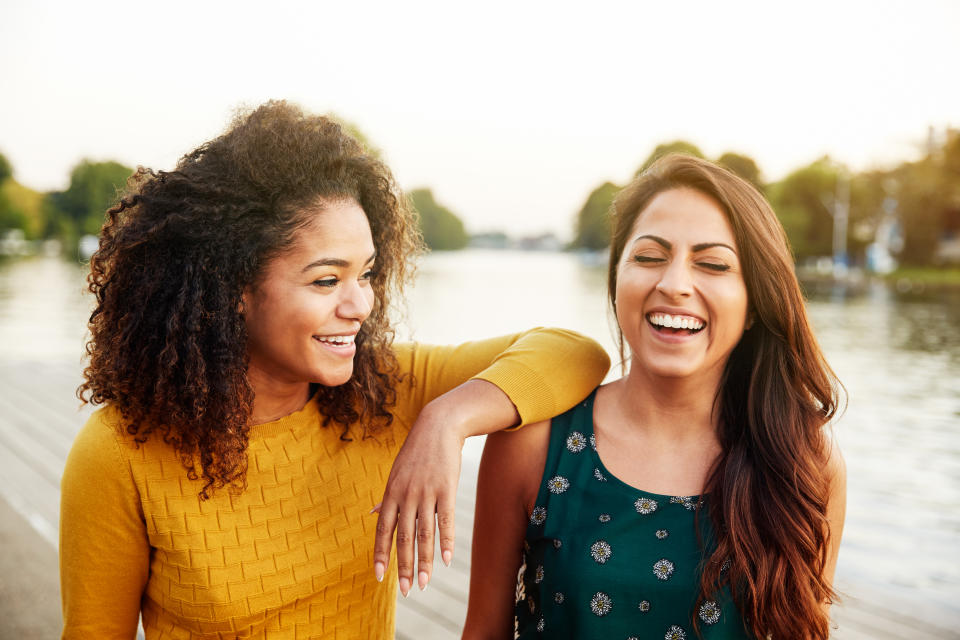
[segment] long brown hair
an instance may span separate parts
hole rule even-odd
[[[830,533],[826,515],[829,483],[824,464],[829,448],[823,428],[837,411],[840,385],[821,353],[810,326],[786,235],[770,205],[752,185],[719,166],[690,156],[672,155],[659,159],[620,193],[615,201],[608,281],[609,301],[616,311],[617,266],[636,219],[656,194],[675,188],[692,188],[714,199],[727,216],[736,240],[754,323],[731,352],[718,393],[719,435],[722,452],[709,472],[704,491],[716,542],[703,565],[701,588],[703,599],[728,584],[748,628],[758,638],[827,640],[830,623],[823,604],[836,596],[824,575]],[[626,354],[622,332],[618,339],[621,357]]]
[[[240,113],[226,132],[184,156],[172,172],[139,169],[128,181],[128,193],[108,213],[87,281],[97,303],[90,319],[89,362],[78,396],[94,404],[110,403],[121,410],[127,430],[140,443],[156,432],[177,450],[190,478],[197,479],[197,466],[206,482],[199,496],[208,498],[208,490],[228,486],[241,490],[245,484],[247,444],[253,392],[247,378],[247,335],[241,309],[241,295],[248,286],[255,286],[268,261],[292,244],[296,230],[309,222],[307,213],[326,201],[352,197],[366,213],[377,252],[374,309],[357,334],[354,373],[348,384],[317,389],[324,415],[341,426],[344,438],[361,418],[366,432],[391,424],[390,405],[395,402],[396,362],[390,347],[392,332],[387,310],[413,271],[410,261],[421,246],[415,217],[388,169],[331,119],[307,114],[286,102],[269,102],[250,112]]]

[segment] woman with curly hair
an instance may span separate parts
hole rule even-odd
[[[448,564],[453,550],[453,502],[464,437],[546,418],[580,401],[604,375],[608,359],[596,343],[560,330],[543,330],[449,347],[393,343],[388,311],[409,275],[420,244],[414,217],[387,168],[334,122],[278,101],[240,116],[224,134],[187,154],[171,172],[136,171],[126,196],[108,214],[88,282],[96,300],[81,398],[105,406],[94,413],[75,441],[63,473],[60,554],[65,638],[133,638],[140,618],[147,638],[269,637],[392,638],[397,583],[405,596],[415,579],[424,589],[432,568],[434,517],[438,517],[443,558]],[[394,527],[397,532],[397,562],[389,561]],[[370,508],[383,497],[379,521]]]
[[[845,510],[845,470],[841,456],[824,429],[836,410],[839,386],[818,347],[809,324],[785,234],[769,204],[748,182],[709,162],[683,155],[659,159],[620,193],[615,202],[608,280],[608,295],[618,323],[621,358],[629,346],[629,370],[621,378],[599,388],[580,405],[554,420],[488,438],[480,469],[468,615],[464,638],[611,638],[828,640],[833,577]]]

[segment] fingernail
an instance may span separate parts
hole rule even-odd
[[[418,575],[418,584],[421,591],[425,590],[427,586],[429,578],[428,574],[424,571],[420,571]]]
[[[402,594],[405,599],[408,595],[410,587],[410,580],[404,576],[399,579],[399,587]]]
[[[384,576],[385,570],[384,563],[377,561],[374,566],[376,580],[379,582],[382,582]]]
[[[452,551],[448,550],[444,550],[442,553],[442,559],[445,565],[445,566],[449,567],[452,561]]]

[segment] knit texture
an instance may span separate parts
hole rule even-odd
[[[368,512],[382,497],[391,464],[419,410],[427,402],[473,376],[489,380],[510,395],[525,422],[540,421],[573,405],[602,379],[608,360],[596,343],[562,330],[537,331],[451,347],[397,346],[397,353],[404,376],[394,411],[394,426],[375,437],[341,440],[339,427],[323,427],[322,408],[313,399],[297,413],[250,429],[246,490],[240,494],[218,489],[207,502],[198,500],[202,480],[191,481],[176,452],[157,435],[137,447],[123,428],[119,410],[110,406],[95,412],[76,439],[63,476],[61,515],[61,575],[65,638],[132,638],[140,613],[147,638],[393,638],[397,572],[393,561],[382,584],[373,578],[373,545],[377,516]]]

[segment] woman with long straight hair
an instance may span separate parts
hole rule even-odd
[[[707,161],[676,155],[659,159],[620,193],[615,202],[608,280],[609,299],[618,323],[621,355],[630,367],[623,377],[598,388],[580,405],[551,421],[488,438],[480,470],[469,606],[464,638],[611,638],[828,640],[829,604],[845,509],[845,467],[826,427],[836,411],[840,387],[814,339],[784,231],[763,196],[744,180]]]
[[[226,132],[183,157],[173,171],[138,170],[121,202],[109,211],[88,281],[95,300],[82,397],[103,407],[94,413],[73,444],[63,475],[60,538],[64,638],[134,638],[140,618],[147,638],[393,638],[395,595],[430,580],[436,521],[444,560],[449,563],[453,548],[453,504],[464,437],[548,417],[577,403],[603,378],[609,360],[598,344],[566,331],[541,330],[447,347],[393,343],[389,307],[401,294],[420,244],[415,217],[387,167],[329,118],[310,115],[281,101],[239,115]],[[397,530],[396,562],[390,560],[393,530]],[[370,509],[382,499],[379,517]]]

